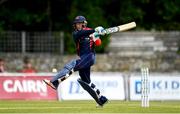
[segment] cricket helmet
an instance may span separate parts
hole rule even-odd
[[[86,18],[83,16],[76,16],[73,22],[73,24],[79,23],[83,23],[87,24]]]

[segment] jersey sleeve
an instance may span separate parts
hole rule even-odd
[[[73,32],[73,36],[74,40],[78,40],[76,39],[80,38],[84,36],[88,36],[96,31],[94,30],[79,30],[81,31],[77,31]]]

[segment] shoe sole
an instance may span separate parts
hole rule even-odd
[[[53,89],[55,90],[57,89],[50,84],[44,80],[43,81],[44,83],[49,86]]]
[[[97,103],[96,108],[103,108],[104,105],[108,103],[109,100],[107,100],[107,101],[102,104],[103,105],[98,104]]]

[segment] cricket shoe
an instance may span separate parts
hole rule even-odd
[[[99,107],[103,107],[104,105],[104,104],[108,103],[108,100],[105,96],[101,96],[99,99],[100,104],[99,102],[96,107],[98,108]]]
[[[56,90],[56,87],[49,81],[51,80],[44,79],[43,82],[52,88]]]

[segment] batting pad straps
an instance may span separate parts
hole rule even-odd
[[[59,84],[60,83],[69,77],[70,77],[70,76],[74,71],[74,69],[72,69],[69,73],[65,74],[65,76],[61,78],[58,79]]]
[[[100,95],[100,90],[96,88],[95,84],[91,83],[89,85],[98,95],[99,97]]]

